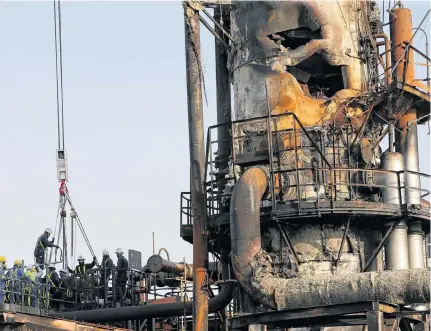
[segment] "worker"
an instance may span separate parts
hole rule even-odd
[[[0,305],[4,304],[5,300],[6,292],[6,280],[7,276],[6,275],[6,270],[7,266],[6,263],[6,259],[4,256],[0,256]]]
[[[23,277],[24,287],[23,286],[24,292],[24,301],[25,305],[33,307],[36,307],[37,300],[36,297],[37,290],[36,281],[36,271],[33,265],[27,265],[25,269],[26,269],[25,274]]]
[[[48,239],[52,232],[51,228],[47,228],[42,235],[38,238],[35,246],[34,253],[35,261],[39,268],[43,270],[44,269],[45,261],[45,256],[46,250],[48,247],[52,247],[59,248],[59,246],[53,243],[55,239],[54,236],[50,242]]]
[[[67,270],[64,268],[60,270],[60,279],[65,279],[63,278],[67,277],[68,273],[68,270]]]
[[[45,284],[42,289],[42,295],[44,299],[44,301],[45,307],[49,307],[50,303],[50,297],[55,293],[60,281],[58,273],[56,272],[56,268],[54,264],[49,264],[46,276],[43,280]],[[55,302],[53,302],[52,306],[54,307],[56,306]]]
[[[73,270],[68,267],[68,271],[72,274],[76,275],[77,276],[81,276],[85,275],[88,270],[93,268],[96,264],[97,263],[97,259],[94,255],[92,263],[86,264],[85,263],[85,259],[81,254],[78,258],[78,264],[75,269],[76,270]]]
[[[68,270],[64,268],[59,271],[60,276],[58,280],[58,286],[52,296],[53,299],[56,300],[56,306],[61,310],[65,308],[66,306],[66,301],[71,299],[72,295],[71,294],[71,280],[69,276],[68,278]]]
[[[123,249],[119,248],[115,252],[117,256],[117,267],[116,284],[117,284],[116,288],[118,289],[117,294],[117,299],[118,301],[122,301],[125,299],[126,293],[127,276],[128,266],[128,262],[124,255]]]
[[[102,258],[100,275],[99,292],[99,297],[106,299],[105,292],[109,280],[111,275],[112,275],[114,269],[114,265],[112,260],[110,257],[108,249],[104,249],[102,253],[103,257]]]
[[[8,283],[9,297],[9,303],[12,304],[19,304],[21,303],[22,295],[22,284],[21,284],[23,273],[22,264],[21,260],[15,260],[14,263],[13,268],[11,269],[7,272],[7,276],[9,284]]]

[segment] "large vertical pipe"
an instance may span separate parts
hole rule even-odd
[[[419,163],[418,140],[416,120],[417,118],[417,113],[415,108],[410,108],[400,119],[398,125],[401,132],[399,135],[399,151],[404,157],[405,171],[419,172]],[[407,207],[411,207],[412,205],[421,206],[421,188],[420,177],[418,174],[410,173],[405,173],[406,199]]]
[[[392,43],[392,64],[394,67],[394,80],[411,85],[415,77],[413,52],[408,49],[405,53],[405,43],[412,43],[413,30],[412,29],[412,15],[410,10],[406,8],[396,8],[393,12],[394,20],[390,30]],[[410,108],[399,120],[398,126],[399,130],[397,146],[398,150],[404,157],[404,167],[406,171],[419,172],[419,162],[418,143],[417,126],[416,122],[417,118],[417,112],[415,108]],[[410,268],[422,268],[424,264],[424,254],[422,245],[423,237],[415,230],[421,227],[421,223],[410,223],[411,227],[408,238],[408,246],[409,264]],[[421,184],[419,175],[406,172],[405,177],[405,186],[406,204],[407,208],[421,205]]]
[[[407,8],[395,8],[392,13],[394,20],[390,27],[390,33],[392,44],[392,63],[394,76],[394,80],[408,84],[414,82],[414,63],[413,52],[408,50],[405,54],[405,43],[412,43],[412,38],[413,34],[412,27],[412,16],[411,11]],[[417,128],[415,122],[417,118],[417,114],[416,109],[412,108],[399,119],[398,127],[402,133],[398,135],[398,151],[404,155],[405,170],[415,172],[419,172],[419,166]],[[407,207],[414,205],[420,205],[421,201],[420,182],[420,176],[407,173],[405,178],[406,184],[406,197]]]
[[[404,169],[404,159],[402,153],[392,152],[384,152],[381,157],[381,162],[380,169],[391,171],[386,173],[380,173],[378,176],[378,184],[382,185],[381,192],[383,202],[386,203],[397,204],[395,205],[401,206],[404,201],[404,190],[400,188],[404,186],[404,175],[402,172]]]
[[[208,297],[205,288],[207,250],[206,237],[205,200],[203,186],[204,179],[205,159],[203,120],[202,88],[201,81],[200,36],[199,14],[198,11],[191,7],[188,2],[183,2],[185,23],[185,41],[188,111],[189,137],[190,159],[191,199],[193,219],[193,296],[194,300],[193,311],[193,331],[207,331],[208,327]]]
[[[425,235],[422,229],[422,221],[410,221],[409,226],[408,236],[409,252],[409,264],[411,269],[420,268],[425,268],[425,260],[424,243]]]
[[[411,83],[414,79],[414,68],[413,51],[406,51],[409,53],[404,55],[404,50],[405,46],[404,42],[408,43],[408,42],[412,43],[412,14],[409,8],[395,8],[392,12],[393,21],[390,26],[390,32],[392,51],[392,69],[399,62],[397,66],[393,71],[393,80],[403,82],[405,72],[405,83]]]
[[[408,237],[407,233],[408,229],[405,221],[402,221],[394,230],[388,241],[385,246],[385,254],[386,270],[400,270],[409,269],[409,260],[408,241]]]
[[[431,267],[431,237],[429,232],[426,237],[426,243],[427,261],[427,266],[428,268]]]
[[[391,152],[395,152],[395,142],[394,144],[395,139],[395,135],[394,124],[389,124],[388,130],[389,142],[389,151]]]
[[[229,71],[227,66],[228,62],[228,51],[225,47],[219,40],[215,39],[215,53],[216,75],[217,114],[217,124],[226,123],[231,121],[231,93],[229,75]],[[230,137],[230,126],[223,126],[218,128],[218,156],[220,161],[219,164],[220,169],[225,169],[228,165],[228,159],[231,151],[229,139]],[[224,11],[219,7],[214,8],[214,19],[220,23],[223,21],[222,26],[226,32],[230,33],[230,19],[225,11]],[[215,31],[222,37],[226,44],[229,44],[229,40],[217,26],[215,26]]]
[[[425,268],[425,253],[424,249],[425,235],[422,228],[422,221],[413,220],[409,222],[408,238],[409,254],[409,265],[410,269],[418,269]],[[415,304],[411,307],[419,311],[425,311],[429,310],[428,305],[420,304]]]

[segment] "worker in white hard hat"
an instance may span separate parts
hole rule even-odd
[[[57,292],[60,281],[59,275],[58,274],[54,263],[52,263],[48,265],[46,276],[41,281],[45,284],[42,291],[42,296],[44,300],[44,304],[48,307],[49,305],[54,308],[58,308],[58,302],[56,301],[50,300],[54,295]]]
[[[75,269],[76,270],[73,270],[68,267],[68,271],[72,274],[76,275],[77,276],[81,276],[85,275],[87,271],[95,266],[97,262],[97,259],[94,255],[92,263],[86,264],[85,263],[85,259],[81,254],[78,258],[78,264]]]
[[[60,270],[60,278],[62,278],[67,277],[68,271],[67,269],[63,268]]]
[[[44,268],[46,257],[45,258],[46,250],[48,247],[52,247],[59,248],[59,246],[55,245],[54,242],[55,238],[53,237],[50,242],[48,239],[51,234],[52,234],[52,230],[50,228],[46,228],[44,232],[37,240],[34,251],[34,255],[36,264],[43,270]]]
[[[68,276],[68,271],[66,268],[62,268],[59,272],[60,277],[58,279],[58,285],[55,290],[52,294],[53,301],[55,302],[54,305],[60,309],[64,308],[67,301],[71,301],[71,297],[73,294],[71,289],[73,280]]]
[[[123,249],[119,248],[115,252],[117,256],[117,267],[116,282],[117,292],[116,290],[117,296],[117,301],[121,301],[125,300],[127,279],[128,263],[128,262],[124,255]]]
[[[105,290],[107,289],[107,284],[112,274],[113,274],[114,266],[112,259],[110,257],[108,249],[104,249],[102,253],[103,257],[102,258],[100,274],[100,278],[99,297],[105,299],[106,299],[107,294],[106,296]]]

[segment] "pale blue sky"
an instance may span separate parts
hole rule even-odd
[[[65,142],[69,160],[69,189],[92,245],[100,258],[102,249],[107,248],[112,252],[118,247],[143,251],[143,264],[152,252],[152,230],[156,237],[156,248],[167,247],[173,260],[182,260],[184,255],[191,262],[192,247],[179,237],[179,192],[189,190],[189,164],[183,18],[181,2],[88,2],[62,2],[63,45],[64,59]],[[58,187],[55,156],[57,145],[55,89],[55,64],[53,36],[53,2],[0,2],[0,105],[1,109],[0,138],[1,169],[0,174],[1,227],[0,254],[7,257],[10,265],[14,259],[23,259],[27,262],[33,262],[33,250],[36,239],[46,227],[54,227],[58,200]],[[205,110],[205,127],[216,123],[216,113],[213,37],[202,27],[202,46],[208,106]],[[421,127],[421,170],[429,173],[429,138],[426,134],[426,127]],[[412,5],[415,27],[429,7],[428,1]],[[81,240],[77,254],[90,255]]]

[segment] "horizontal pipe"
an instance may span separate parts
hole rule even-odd
[[[112,308],[84,311],[78,311],[54,313],[49,315],[51,317],[71,320],[102,323],[105,322],[113,322],[160,317],[183,316],[185,311],[186,314],[192,314],[193,306],[193,301],[189,301],[185,302],[180,302],[165,304],[156,304],[152,305]],[[231,282],[227,282],[222,285],[221,291],[216,296],[209,300],[209,312],[215,312],[227,306],[232,299],[235,285]]]
[[[162,272],[171,273],[178,276],[183,275],[188,279],[192,280],[193,278],[192,266],[184,263],[178,263],[171,261],[165,260],[159,255],[153,255],[148,259],[147,264],[149,271],[153,273],[157,273]]]
[[[163,259],[160,255],[152,255],[147,262],[147,271],[153,273],[165,273],[172,274],[178,276],[184,276],[188,280],[193,280],[193,265],[185,263],[179,263]],[[208,274],[213,276],[212,279],[217,281],[217,263],[213,262],[208,262]]]
[[[235,274],[242,288],[257,302],[274,309],[292,309],[335,304],[341,304],[357,301],[372,301],[377,300],[395,304],[424,303],[429,302],[430,298],[429,278],[430,274],[429,269],[410,269],[404,270],[327,275],[319,274],[313,277],[299,277],[288,279],[275,278],[270,256],[262,249],[260,229],[260,207],[262,196],[268,188],[268,180],[265,171],[259,168],[251,168],[242,174],[235,186],[232,194],[230,214],[230,221],[232,249],[232,263]]]

